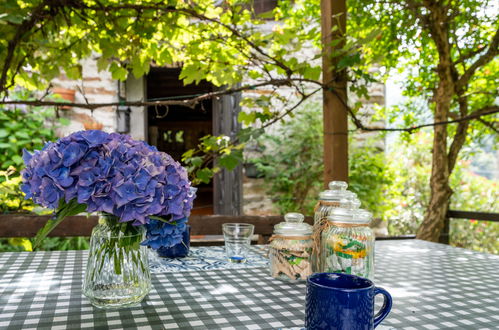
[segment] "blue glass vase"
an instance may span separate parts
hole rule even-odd
[[[161,247],[157,250],[158,256],[166,258],[182,258],[187,256],[189,252],[190,242],[190,226],[187,224],[186,228],[182,234],[182,241],[179,243],[171,247]]]

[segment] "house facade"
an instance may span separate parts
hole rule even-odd
[[[88,129],[101,129],[108,132],[117,132],[129,134],[135,139],[143,140],[163,151],[180,161],[182,153],[196,146],[200,138],[208,134],[235,137],[241,126],[237,120],[240,109],[239,102],[242,95],[238,93],[203,102],[193,109],[175,106],[165,107],[107,107],[99,108],[91,112],[87,109],[73,108],[60,109],[58,114],[70,120],[70,124],[61,128],[58,134],[62,136],[76,131]],[[197,85],[185,85],[178,79],[180,67],[161,68],[153,66],[148,74],[138,79],[130,75],[125,82],[114,81],[109,72],[97,70],[96,58],[88,58],[82,62],[82,79],[78,81],[70,80],[64,76],[52,81],[53,91],[69,92],[77,103],[109,103],[122,101],[149,101],[203,94],[215,90],[214,86],[206,82],[201,82]],[[272,214],[274,211],[269,197],[265,195],[262,179],[245,177],[242,165],[231,171],[224,170],[217,174],[212,183],[200,185],[194,213],[203,214],[225,214],[229,215],[252,214]],[[375,105],[384,105],[384,84],[371,85],[369,100],[364,100],[364,115],[369,116]]]

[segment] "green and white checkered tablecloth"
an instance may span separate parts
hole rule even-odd
[[[260,329],[299,328],[303,327],[305,285],[281,282],[270,277],[267,269],[256,262],[237,269],[227,269],[215,258],[210,256],[209,247],[196,252],[204,258],[199,264],[193,256],[190,262],[196,268],[189,270],[177,271],[170,260],[166,262],[165,272],[155,272],[152,277],[153,288],[141,306],[117,311],[106,311],[93,308],[82,294],[81,287],[87,251],[17,253],[0,253],[0,329],[209,329]],[[392,294],[394,301],[392,312],[378,329],[499,329],[499,257],[417,240],[401,241],[384,241],[376,243],[376,284],[385,288]],[[213,248],[213,255],[219,254],[218,248]]]

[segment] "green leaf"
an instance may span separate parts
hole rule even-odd
[[[82,68],[80,64],[69,67],[65,71],[66,73],[69,78],[74,80],[79,79],[82,77]]]
[[[201,166],[203,162],[203,158],[201,157],[192,157],[194,158],[190,158],[190,160],[189,160],[192,165],[197,167]]]
[[[67,126],[72,122],[67,118],[61,117],[60,119],[59,117],[59,123],[62,125]]]
[[[202,70],[200,70],[198,66],[191,63],[191,64],[184,65],[180,74],[179,79],[182,79],[184,82],[184,84],[196,83],[196,84],[200,82],[201,80],[205,78]]]
[[[200,170],[196,171],[196,178],[201,182],[205,183],[209,183],[214,174],[212,170],[208,168],[204,168],[202,169],[198,169]]]
[[[15,136],[19,138],[30,139],[30,134],[29,136],[28,132],[24,131],[16,131],[15,134]]]
[[[102,56],[98,58],[97,63],[97,67],[99,71],[103,71],[107,69],[109,65],[109,62],[107,58],[103,56]]]
[[[250,70],[248,73],[249,77],[252,79],[257,79],[262,77],[263,76],[262,73],[261,73],[256,70]]]
[[[248,125],[254,123],[256,119],[256,113],[254,112],[246,113],[248,112],[240,112],[238,116],[238,121],[243,124]]]
[[[113,62],[110,67],[109,69],[112,75],[112,78],[118,80],[124,81],[126,78],[128,74],[128,71],[124,68],[120,66],[115,62]]]
[[[15,163],[20,165],[23,164],[23,161],[22,157],[18,155],[14,155],[13,157],[12,155],[12,159],[14,162]]]
[[[320,77],[322,70],[322,68],[320,67],[310,67],[304,70],[304,77],[308,79],[314,80],[318,80]]]
[[[232,170],[237,167],[237,166],[242,160],[242,152],[239,150],[232,150],[231,154],[227,154],[222,156],[218,159],[218,164],[221,166],[226,168],[231,171]]]

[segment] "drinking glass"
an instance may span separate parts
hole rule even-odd
[[[226,256],[229,261],[233,263],[242,263],[246,262],[247,252],[248,254],[251,238],[254,231],[254,225],[250,224],[242,223],[227,223],[222,225],[223,229],[224,238],[225,244]]]

